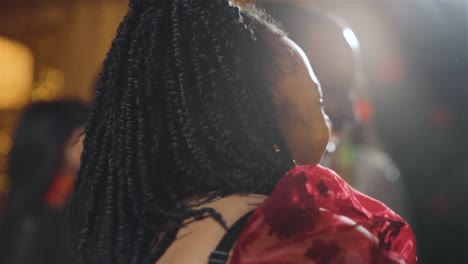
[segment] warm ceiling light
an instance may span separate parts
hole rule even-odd
[[[18,42],[2,37],[0,37],[0,110],[14,109],[18,109],[25,105],[28,102],[33,80],[33,55],[29,48]]]

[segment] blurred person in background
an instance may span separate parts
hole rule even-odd
[[[3,217],[0,220],[0,263],[5,264],[39,263],[50,264],[62,264],[75,263],[68,240],[66,213],[64,209],[71,192],[74,179],[79,168],[82,145],[82,134],[88,113],[87,108],[79,102],[71,101],[59,101],[57,102],[43,102],[35,103],[28,107],[21,116],[13,137],[13,145],[9,155],[8,167],[7,171],[11,182]]]

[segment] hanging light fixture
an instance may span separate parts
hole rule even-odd
[[[0,36],[0,111],[5,110],[14,110],[19,109],[25,105],[29,100],[33,79],[33,69],[34,65],[33,56],[31,50],[23,44]]]

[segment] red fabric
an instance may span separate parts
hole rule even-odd
[[[375,263],[416,263],[416,248],[414,235],[408,224],[400,217],[383,204],[354,190],[334,172],[318,165],[312,166],[301,166],[288,172],[283,179],[279,182],[270,196],[256,210],[247,223],[240,236],[234,249],[230,264],[292,263],[339,264]]]
[[[59,209],[63,209],[72,192],[74,177],[64,174],[60,174],[55,177],[50,186],[47,192],[44,196],[44,203],[48,206],[52,208]]]

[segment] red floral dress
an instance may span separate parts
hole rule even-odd
[[[302,166],[289,171],[277,185],[269,197],[255,211],[246,224],[235,246],[230,263],[236,264],[289,263],[306,263],[323,264],[344,263],[348,264],[371,263],[416,263],[416,248],[414,235],[409,225],[400,217],[383,204],[353,189],[334,172],[318,165]]]

